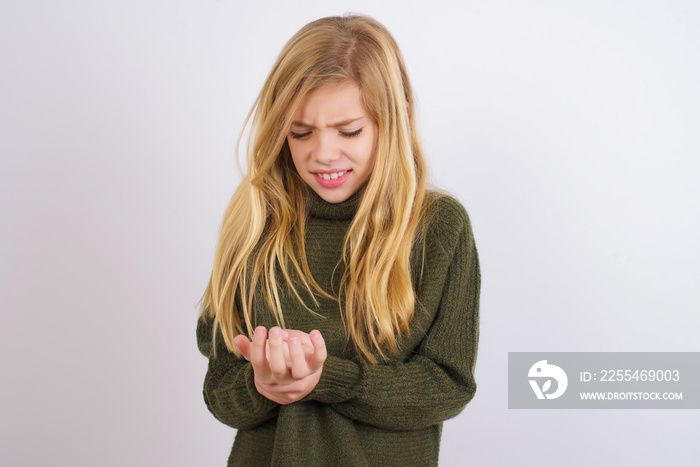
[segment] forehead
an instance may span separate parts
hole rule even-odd
[[[325,84],[311,91],[302,101],[294,114],[294,121],[312,124],[325,124],[329,122],[341,121],[369,116],[363,101],[361,92],[358,86],[351,82],[344,81],[339,83]]]

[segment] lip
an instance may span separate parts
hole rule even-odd
[[[327,174],[350,171],[352,169],[348,169],[336,168],[338,169],[324,170],[321,169],[317,170],[313,170],[312,173],[315,174]]]
[[[320,170],[312,172],[314,176],[316,181],[322,186],[326,188],[336,188],[344,184],[347,180],[349,176],[352,171],[351,169],[347,169],[345,174],[335,179],[326,180],[320,176],[322,174],[326,174],[342,172],[344,170]]]

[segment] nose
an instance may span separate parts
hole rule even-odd
[[[324,132],[319,132],[315,139],[316,139],[316,143],[313,149],[313,153],[312,155],[315,161],[324,165],[329,165],[331,164],[340,158],[341,151],[334,137],[331,135]]]

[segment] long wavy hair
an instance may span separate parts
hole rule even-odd
[[[285,327],[279,288],[285,284],[308,310],[313,311],[301,298],[298,287],[307,291],[317,305],[319,295],[338,300],[349,341],[370,363],[385,360],[399,349],[399,336],[407,332],[415,311],[416,301],[410,261],[414,244],[421,235],[426,195],[426,167],[416,128],[413,94],[402,56],[395,40],[382,24],[368,16],[325,17],[306,25],[289,40],[276,61],[246,121],[251,126],[247,149],[247,171],[231,199],[224,216],[210,280],[201,302],[202,316],[214,319],[215,332],[220,329],[228,350],[236,352],[233,338],[246,329],[250,336],[254,327],[254,296],[256,288],[261,290],[279,325]],[[309,92],[324,84],[350,81],[359,87],[365,106],[378,127],[378,140],[373,168],[345,239],[340,267],[343,271],[340,291],[324,291],[313,278],[308,266],[305,245],[308,188],[294,168],[286,138],[296,109]]]

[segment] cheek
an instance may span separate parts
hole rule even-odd
[[[373,142],[370,140],[356,140],[358,141],[353,141],[345,145],[345,153],[353,157],[356,161],[361,163],[370,159],[373,157],[375,149]]]
[[[302,156],[303,152],[298,141],[293,141],[288,138],[288,144],[292,160],[295,166],[299,167],[297,166],[302,162],[303,158]]]
[[[376,145],[374,141],[367,141],[362,149],[363,161],[367,166],[368,170],[372,167],[374,160],[376,152]]]

